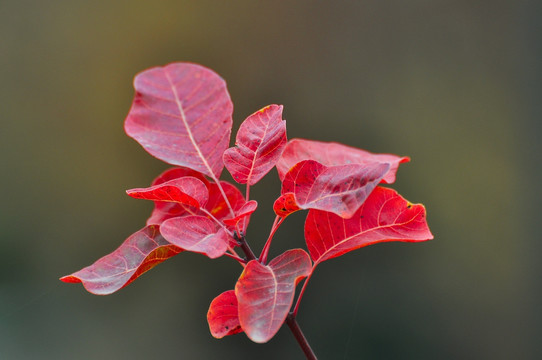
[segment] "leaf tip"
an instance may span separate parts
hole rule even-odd
[[[60,278],[58,279],[61,281],[67,283],[81,283],[81,281],[79,278],[72,275],[67,275]]]

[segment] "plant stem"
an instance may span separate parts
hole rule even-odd
[[[235,232],[234,237],[238,242],[245,255],[248,261],[254,260],[257,259],[247,242],[244,235],[242,236],[241,236],[236,233]]]
[[[264,246],[260,255],[259,260],[262,264],[266,264],[270,245],[273,237],[278,228],[284,219],[284,218],[277,216],[276,217],[273,224],[268,238]]]
[[[297,314],[299,306],[301,299],[303,296],[307,285],[314,271],[314,266],[311,272],[307,278],[305,280],[301,290],[297,298],[297,300],[293,311],[292,312],[293,316],[295,317]]]
[[[305,355],[308,360],[317,360],[317,358],[309,344],[297,322],[294,313],[289,313],[286,319],[286,322],[293,334],[298,343],[302,349]]]

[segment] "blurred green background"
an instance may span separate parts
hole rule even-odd
[[[88,265],[117,247],[126,237],[143,225],[153,205],[126,197],[124,189],[145,186],[167,166],[149,155],[123,132],[123,123],[133,97],[132,78],[138,71],[175,61],[192,61],[210,67],[226,79],[235,107],[234,133],[245,116],[270,103],[284,104],[289,136],[339,142],[372,151],[411,156],[412,162],[401,166],[395,187],[407,200],[425,203],[435,240],[419,244],[388,243],[362,249],[321,265],[312,279],[300,308],[299,321],[320,359],[542,359],[542,297],[539,218],[541,172],[541,3],[537,1],[434,0],[402,1],[29,1],[1,0],[0,5],[0,148],[2,200],[0,222],[0,359],[299,359],[304,357],[286,327],[266,345],[253,344],[242,334],[218,341],[210,336],[206,321],[207,306],[218,293],[232,288],[241,268],[229,259],[210,260],[197,254],[183,254],[160,265],[115,295],[102,297],[89,294],[79,285],[60,284],[58,278]],[[260,205],[249,230],[249,241],[259,251],[273,222],[272,203],[281,190],[275,170],[250,192]],[[295,213],[278,232],[271,255],[303,244],[303,214]]]

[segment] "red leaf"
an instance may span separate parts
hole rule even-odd
[[[220,220],[231,217],[231,215],[224,199],[218,188],[218,185],[214,183],[210,183],[209,188],[209,199],[207,203],[204,207],[215,217]],[[233,209],[236,213],[244,206],[246,202],[244,197],[238,188],[226,181],[221,181],[222,187]]]
[[[147,220],[147,225],[159,225],[168,219],[181,216],[192,215],[196,214],[197,209],[192,209],[188,206],[179,203],[163,202],[155,202],[155,207],[152,212],[150,217]]]
[[[212,335],[216,338],[222,338],[225,336],[237,334],[243,331],[239,322],[238,313],[238,302],[234,290],[231,290],[224,292],[218,296],[211,302],[207,315],[208,324]]]
[[[222,154],[229,145],[232,123],[233,105],[228,94],[224,80],[212,71],[199,65],[187,63],[173,63],[166,66],[151,68],[140,73],[134,78],[135,95],[133,103],[125,122],[125,132],[138,142],[152,155],[170,164],[185,166],[217,179],[220,175],[223,168]]]
[[[181,252],[181,249],[167,242],[160,234],[157,226],[148,226],[128,237],[118,249],[96,261],[95,263],[76,272],[70,275],[62,277],[60,280],[69,283],[77,283],[82,282],[85,289],[91,293],[98,295],[105,295],[110,294],[126,286],[151,268],[173,256]]]
[[[229,236],[223,228],[219,227],[211,220],[202,216],[188,215],[190,216],[178,217],[169,219],[163,222],[160,227],[160,231],[166,240],[175,245],[185,250],[204,254],[210,258],[216,258],[221,256],[226,252],[230,240]]]
[[[205,204],[207,202],[209,194],[206,186],[202,181],[194,177],[187,176],[175,179],[147,188],[140,188],[127,190],[127,194],[132,197],[139,199],[167,202],[174,202],[192,206],[198,208]]]
[[[305,223],[305,238],[308,250],[315,265],[324,261],[344,254],[361,247],[381,242],[394,241],[412,242],[429,240],[433,238],[426,222],[426,215],[424,206],[420,204],[414,205],[403,198],[394,190],[381,187],[377,187],[351,219],[345,219],[328,212],[317,210],[310,210]]]
[[[350,164],[367,164],[377,162],[391,164],[390,170],[381,181],[389,184],[395,182],[395,177],[399,164],[410,161],[409,157],[401,157],[390,154],[374,154],[367,151],[332,142],[324,142],[300,139],[291,139],[288,143],[281,157],[276,165],[281,181],[287,172],[297,163],[309,159],[315,160],[326,166],[330,166]]]
[[[347,219],[352,216],[389,170],[389,164],[385,163],[352,164],[327,167],[313,160],[306,160],[297,164],[285,175],[282,185],[282,195],[273,206],[278,216],[284,216],[289,214],[289,209],[296,211],[295,204],[301,209],[318,209],[332,212]],[[286,194],[294,194],[295,205],[291,205],[292,197]]]
[[[278,105],[269,105],[249,116],[241,125],[236,137],[236,146],[228,149],[224,153],[223,159],[226,167],[237,183],[254,185],[274,167],[286,145],[287,140],[286,135],[286,124],[282,117],[282,113],[283,107]]]
[[[153,186],[161,184],[171,180],[180,178],[188,176],[194,177],[200,180],[207,186],[209,182],[202,173],[196,171],[188,168],[182,167],[174,167],[167,170],[162,173],[152,181],[151,186]]]
[[[293,193],[287,193],[282,195],[274,202],[273,209],[276,214],[281,217],[285,217],[292,213],[301,209],[297,204],[295,197]]]
[[[182,204],[162,201],[154,201],[155,206],[150,217],[147,221],[147,225],[159,225],[164,221],[170,218],[180,216],[188,215],[196,213],[196,209],[188,207]],[[188,176],[194,177],[200,180],[209,188],[209,182],[204,175],[196,171],[187,168],[179,167],[175,167],[167,170],[154,179],[151,186],[162,184],[168,181]]]
[[[278,331],[284,322],[293,302],[295,291],[295,287],[300,280],[310,274],[311,268],[311,262],[308,254],[299,248],[287,251],[273,260],[266,266],[255,260],[250,261],[245,268],[236,285],[235,291],[238,301],[239,320],[244,331],[251,340],[258,343],[268,342]]]
[[[251,200],[247,202],[237,211],[235,211],[236,217],[232,218],[223,219],[224,224],[229,225],[227,226],[235,227],[239,221],[240,221],[249,216],[256,211],[258,203],[253,200]]]
[[[202,181],[207,187],[209,194],[207,201],[204,208],[213,214],[216,218],[220,220],[231,217],[228,207],[216,183],[208,181],[202,174],[193,170],[185,168],[171,168],[163,173],[153,181],[152,186],[159,185],[172,180],[187,176],[195,177]],[[155,207],[150,217],[147,221],[148,225],[154,224],[158,225],[168,219],[180,216],[193,215],[204,215],[195,208],[177,203],[159,201],[155,203]],[[243,194],[233,185],[225,181],[220,182],[235,212],[238,212],[245,204],[245,200]]]

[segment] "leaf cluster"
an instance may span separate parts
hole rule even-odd
[[[152,68],[138,74],[134,79],[135,94],[132,106],[125,121],[125,131],[153,156],[174,166],[160,175],[147,187],[127,190],[129,196],[154,202],[154,208],[144,227],[126,239],[116,250],[77,272],[60,278],[63,282],[80,283],[91,293],[101,295],[111,294],[126,286],[156,265],[185,251],[200,253],[213,259],[226,255],[242,265],[242,272],[233,288],[219,295],[211,302],[207,316],[211,334],[218,338],[243,332],[253,341],[263,343],[269,341],[286,321],[298,339],[299,333],[295,319],[303,293],[316,267],[323,262],[364,246],[387,241],[417,242],[432,239],[423,205],[412,205],[395,191],[381,185],[394,183],[399,165],[411,159],[389,154],[376,154],[339,144],[300,139],[287,140],[286,121],[282,118],[283,106],[269,105],[248,116],[237,132],[234,146],[230,147],[233,105],[224,80],[210,69],[192,63],[173,63],[166,66]],[[273,207],[276,214],[266,243],[257,257],[251,249],[246,237],[251,215],[257,210],[258,203],[250,198],[250,188],[276,167],[282,186]],[[268,262],[267,256],[276,231],[290,214],[302,210],[308,210],[304,228],[306,249],[290,249]],[[233,184],[219,179],[225,167],[238,184],[245,184],[244,194]],[[309,358],[313,355],[308,344],[298,340]],[[296,286],[304,279],[303,287],[295,300]]]

